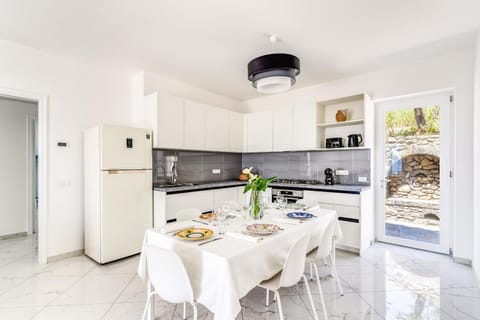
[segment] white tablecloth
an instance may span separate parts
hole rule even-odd
[[[158,229],[147,230],[143,243],[173,250],[180,256],[190,277],[196,300],[215,314],[215,320],[223,320],[234,319],[241,310],[241,306],[239,300],[262,281],[271,277],[281,270],[290,247],[296,239],[307,233],[311,235],[311,239],[309,248],[312,249],[318,245],[319,239],[318,234],[333,219],[337,220],[337,213],[333,210],[319,209],[311,212],[317,216],[300,224],[289,224],[272,220],[285,215],[283,212],[267,213],[260,223],[274,223],[283,229],[257,243],[223,235],[223,239],[201,246],[196,243],[180,240],[168,233],[162,234]],[[244,222],[241,217],[228,220],[227,231],[238,232],[245,228]],[[138,271],[141,278],[147,280],[146,260],[142,250]],[[342,238],[342,232],[338,223],[335,234],[338,240]],[[215,228],[192,222],[199,227],[207,227],[215,230]]]

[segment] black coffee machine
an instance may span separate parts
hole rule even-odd
[[[325,174],[325,185],[334,185],[335,183],[335,179],[333,170],[330,168],[326,168],[324,172]]]

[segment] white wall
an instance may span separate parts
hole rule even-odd
[[[144,94],[146,95],[155,92],[163,92],[188,99],[198,102],[234,111],[239,111],[240,105],[239,101],[234,99],[210,92],[190,85],[182,82],[161,76],[161,75],[145,72],[144,75]]]
[[[471,260],[473,251],[473,232],[472,228],[473,218],[472,210],[473,198],[472,188],[473,184],[472,174],[473,164],[472,138],[473,126],[472,120],[473,104],[473,81],[474,51],[470,49],[463,49],[449,53],[356,76],[340,80],[295,90],[282,94],[268,96],[244,101],[241,106],[244,112],[256,111],[275,108],[295,103],[318,101],[367,92],[375,99],[402,95],[446,88],[455,88],[455,115],[454,172],[455,176],[454,207],[454,232],[452,242],[455,257]]]
[[[27,115],[37,115],[37,103],[18,101],[0,98],[0,146],[2,150],[0,158],[0,236],[18,233],[27,232],[27,216],[29,214],[27,207],[28,196],[27,191]]]
[[[83,130],[99,123],[107,123],[129,125],[131,122],[130,101],[131,72],[126,70],[109,70],[50,55],[5,41],[0,41],[0,87],[35,92],[48,95],[49,114],[48,125],[49,134],[48,151],[50,162],[48,163],[49,173],[48,244],[47,255],[52,256],[83,249]],[[69,149],[56,148],[56,141],[70,141]]]
[[[480,162],[480,126],[479,128],[480,120],[480,31],[477,38],[476,55],[475,71],[474,92],[475,101],[474,110],[473,124],[474,128],[474,165],[474,202],[474,228],[473,232],[474,236],[474,244],[473,265],[477,275],[477,278],[480,279],[480,170],[479,166]]]

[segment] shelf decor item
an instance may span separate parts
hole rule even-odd
[[[239,179],[241,181],[248,181],[248,173],[251,171],[248,171],[252,169],[248,168],[243,168],[240,174]]]
[[[347,117],[348,109],[343,109],[345,110],[337,110],[336,117],[336,121],[339,122],[343,122],[347,120]]]
[[[242,174],[243,173],[248,175],[248,182],[244,189],[243,193],[248,193],[246,192],[251,191],[249,210],[249,214],[253,220],[260,220],[263,216],[263,209],[260,202],[260,197],[261,193],[267,190],[268,184],[272,181],[277,178],[276,176],[266,179],[259,175],[252,173],[253,166],[242,170]]]

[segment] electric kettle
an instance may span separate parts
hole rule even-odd
[[[360,134],[350,134],[352,135],[348,135],[348,147],[359,147],[360,145],[363,141],[362,135]]]

